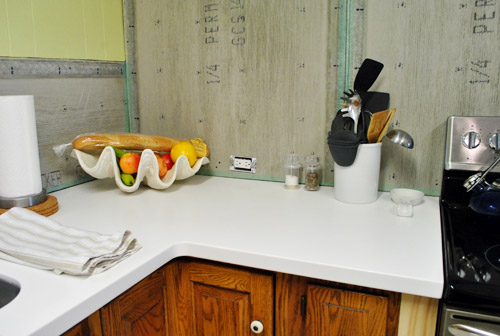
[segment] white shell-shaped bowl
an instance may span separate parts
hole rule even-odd
[[[98,179],[109,178],[114,178],[117,186],[124,192],[133,192],[137,190],[142,182],[152,188],[157,189],[165,189],[171,186],[175,180],[181,180],[186,179],[194,175],[198,172],[202,165],[209,163],[208,157],[199,158],[193,167],[190,166],[187,157],[182,154],[178,159],[175,164],[161,180],[159,177],[159,168],[156,156],[151,149],[147,149],[142,152],[139,166],[135,182],[132,186],[127,186],[121,181],[119,168],[114,150],[111,146],[106,146],[99,157],[73,149],[72,155],[78,159],[80,165],[85,172],[91,176]]]

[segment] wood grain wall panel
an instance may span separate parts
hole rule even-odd
[[[250,2],[241,0],[215,1],[198,1],[136,0],[137,16],[138,97],[142,132],[160,134],[184,138],[199,136],[206,139],[212,150],[211,162],[204,171],[215,175],[276,180],[283,180],[283,156],[292,151],[304,156],[313,151],[319,154],[323,163],[324,184],[333,184],[333,161],[326,145],[326,137],[330,123],[338,108],[337,93],[337,67],[342,60],[337,58],[338,42],[351,41],[347,49],[354,68],[348,72],[354,77],[362,59],[369,57],[384,63],[385,69],[371,90],[390,92],[391,106],[398,109],[390,127],[404,129],[414,137],[417,146],[411,151],[397,146],[385,139],[383,147],[380,189],[387,191],[394,187],[417,188],[431,195],[440,195],[446,121],[450,115],[499,115],[499,63],[496,56],[499,46],[500,2],[484,0],[470,1],[414,2],[390,0],[378,3],[359,0],[350,4],[346,1],[284,1]],[[257,157],[257,175],[229,173],[228,164],[230,154]],[[354,11],[351,27],[338,28],[338,6]],[[343,34],[350,34],[350,39],[341,38]]]
[[[386,66],[372,89],[391,93],[391,106],[398,108],[390,127],[407,130],[415,139],[415,149],[409,151],[384,140],[382,156],[381,187],[386,190],[396,186],[418,188],[428,193],[438,195],[440,191],[444,153],[444,144],[447,118],[452,115],[500,115],[499,77],[500,71],[498,52],[500,45],[500,2],[484,0],[470,1],[400,1],[392,0],[379,2],[365,1],[364,56],[378,60]]]
[[[34,96],[41,169],[43,186],[49,191],[57,190],[67,186],[71,186],[89,177],[80,169],[77,159],[70,157],[71,145],[64,153],[63,157],[58,157],[53,150],[54,146],[69,143],[78,135],[90,132],[123,132],[125,127],[125,119],[123,89],[123,82],[121,78],[67,78],[63,79],[49,78],[31,78],[27,79],[0,79],[0,95],[14,95],[21,94]]]
[[[436,324],[438,313],[439,300],[435,299],[406,294],[402,294],[401,301],[400,316],[398,334],[400,336],[420,336],[435,335]]]
[[[220,1],[196,1],[136,0],[138,95],[141,132],[184,138],[199,136],[205,139],[211,148],[209,171],[223,175],[229,173],[229,156],[233,154],[257,157],[257,174],[253,176],[235,173],[235,177],[271,179],[283,179],[283,156],[293,151],[303,156],[315,151],[325,160],[327,85],[328,80],[327,49],[329,45],[329,2],[325,0],[304,1],[300,0],[246,1],[242,0]]]

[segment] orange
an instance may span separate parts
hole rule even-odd
[[[167,165],[164,159],[160,157],[157,157],[157,161],[159,166],[159,177],[162,178],[165,176],[168,170]]]
[[[197,153],[195,148],[192,143],[186,142],[179,142],[179,143],[173,146],[170,153],[172,159],[175,164],[177,160],[181,155],[185,155],[187,158],[191,167],[196,163],[197,159]]]

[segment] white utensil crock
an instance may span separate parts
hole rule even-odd
[[[359,145],[356,157],[352,165],[345,167],[334,164],[334,193],[337,200],[347,203],[363,204],[375,202],[378,197],[379,176],[380,172],[381,152],[382,143],[361,144]]]

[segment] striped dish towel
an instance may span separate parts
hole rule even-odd
[[[106,270],[137,251],[141,247],[129,231],[112,234],[105,234],[64,226],[46,217],[24,208],[14,207],[0,216],[0,258],[21,264],[42,269],[51,270],[58,274],[65,273],[75,275],[90,275],[99,273]]]

